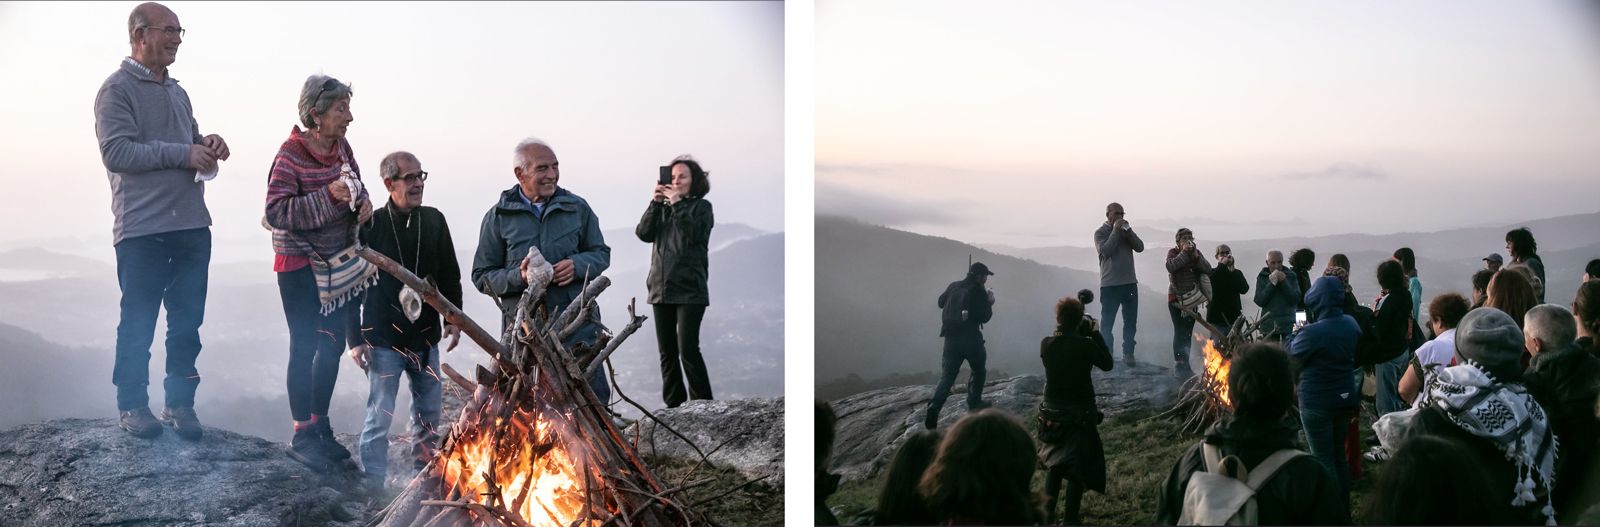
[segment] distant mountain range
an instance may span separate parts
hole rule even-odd
[[[938,370],[942,343],[938,336],[939,312],[934,303],[947,284],[962,277],[969,253],[997,273],[989,282],[997,297],[995,318],[985,329],[989,352],[989,368],[1016,374],[1038,369],[1037,345],[1053,329],[1053,302],[1084,287],[1098,291],[1098,261],[1092,246],[1093,225],[1081,232],[1082,246],[1020,248],[997,245],[984,246],[877,226],[840,216],[816,216],[816,381],[820,384],[854,375],[866,379]],[[1424,302],[1436,294],[1452,291],[1470,295],[1470,277],[1490,252],[1504,253],[1504,232],[1525,225],[1535,233],[1547,272],[1547,302],[1569,304],[1588,260],[1600,257],[1600,213],[1546,219],[1495,227],[1478,227],[1437,232],[1378,235],[1349,234],[1319,237],[1233,241],[1208,239],[1199,231],[1198,242],[1209,258],[1217,243],[1228,243],[1252,285],[1268,250],[1310,247],[1318,254],[1312,272],[1319,276],[1331,254],[1342,251],[1353,261],[1352,282],[1359,300],[1369,304],[1379,294],[1374,269],[1397,249],[1408,245],[1417,252]],[[1163,256],[1172,245],[1171,233],[1139,231],[1148,248],[1135,259],[1141,286],[1138,358],[1164,366],[1170,363],[1171,323],[1165,307],[1166,275]],[[1255,316],[1258,312],[1249,295],[1244,298],[1245,314]],[[1098,300],[1087,311],[1098,318],[1100,305]]]
[[[0,374],[0,427],[41,418],[110,416],[115,409],[110,377],[120,296],[113,264],[52,250],[22,247],[0,253],[0,298],[0,359],[7,365]],[[282,391],[287,357],[287,332],[276,282],[267,262],[231,262],[212,264],[200,362],[202,418],[210,416],[234,430],[280,440],[288,439],[287,427],[277,426],[288,414]],[[783,233],[766,233],[731,222],[714,229],[710,281],[712,303],[702,329],[703,348],[718,398],[782,396],[783,392]],[[607,240],[613,247],[612,288],[601,297],[605,322],[616,332],[623,328],[628,300],[635,297],[640,315],[652,316],[645,289],[650,247],[620,229]],[[627,395],[650,408],[661,407],[659,367],[651,319],[612,358]],[[334,424],[344,432],[358,429],[368,386],[363,373],[346,360],[335,397]],[[499,334],[498,310],[489,298],[472,290],[469,276],[463,276],[466,312],[492,333]],[[159,319],[152,359],[152,401],[160,408],[164,323]],[[465,338],[459,348],[444,358],[464,371],[487,358]],[[470,275],[473,244],[457,244],[464,275]],[[51,271],[39,276],[26,275],[31,270]]]
[[[996,294],[995,315],[984,329],[988,352],[988,367],[1016,374],[1039,369],[1038,343],[1054,329],[1054,303],[1087,287],[1098,292],[1099,273],[1070,269],[1000,254],[957,241],[875,226],[836,216],[817,216],[816,221],[816,308],[815,312],[816,380],[819,384],[853,375],[868,379],[896,374],[940,370],[941,343],[937,299],[948,284],[965,276],[969,254],[996,273],[987,284]],[[1147,285],[1141,288],[1137,355],[1143,360],[1165,366],[1170,364],[1171,323],[1165,307],[1165,284],[1158,293]],[[1089,305],[1089,314],[1098,317],[1100,302]]]

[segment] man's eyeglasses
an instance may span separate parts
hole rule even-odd
[[[390,178],[392,180],[398,180],[409,184],[421,182],[425,182],[428,177],[428,172],[424,171],[420,171],[416,173]]]
[[[166,26],[162,27],[140,26],[141,28],[149,30],[152,29],[162,31],[168,36],[177,36],[181,37],[186,34],[186,30],[181,27]]]

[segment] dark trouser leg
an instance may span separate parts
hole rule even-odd
[[[198,331],[203,322],[207,294],[209,264],[211,252],[211,235],[209,227],[171,233],[175,246],[172,255],[173,277],[164,299],[167,313],[165,398],[167,407],[176,408],[193,407],[195,393],[201,377],[195,366],[197,357],[202,347]]]
[[[1121,297],[1117,295],[1118,286],[1100,287],[1099,298],[1101,302],[1100,332],[1108,350],[1115,350],[1115,344],[1114,331],[1116,322],[1114,318],[1121,303]]]
[[[1175,365],[1181,367],[1187,367],[1193,330],[1195,323],[1194,319],[1185,316],[1182,311],[1175,307],[1169,305],[1168,308],[1174,330],[1172,341],[1172,348]]]
[[[678,316],[679,312],[676,305],[664,304],[653,304],[652,309],[655,316],[655,326],[662,379],[662,398],[668,408],[675,408],[682,404],[688,397],[684,386],[679,346],[680,342],[677,334]]]
[[[683,370],[687,380],[690,399],[703,400],[713,399],[712,389],[706,364],[700,348],[700,330],[707,306],[703,305],[683,305],[678,307],[679,317],[678,338]]]
[[[1044,491],[1047,498],[1045,509],[1045,521],[1044,525],[1057,525],[1056,518],[1057,506],[1063,482],[1066,476],[1064,468],[1058,467],[1052,467],[1046,473]]]
[[[1123,329],[1123,355],[1129,357],[1133,357],[1136,343],[1135,335],[1137,329],[1139,308],[1138,285],[1136,283],[1118,286],[1124,288],[1119,294],[1123,295],[1122,306],[1123,316],[1126,322]],[[1108,342],[1108,349],[1111,344]]]
[[[312,413],[322,416],[327,416],[339,371],[340,362],[344,354],[350,317],[355,315],[354,309],[360,299],[351,299],[328,315],[318,317],[320,329],[317,333],[317,348],[312,366],[314,399],[312,403]],[[318,303],[320,310],[320,299]]]
[[[1081,501],[1085,491],[1085,487],[1074,479],[1068,478],[1066,481],[1066,489],[1063,507],[1062,523],[1065,525],[1082,525],[1081,512]]]
[[[959,371],[963,358],[959,350],[959,345],[952,336],[945,339],[941,365],[941,378],[928,405],[927,414],[927,421],[936,421],[941,409],[949,395]]]
[[[286,381],[292,418],[297,421],[307,421],[311,419],[313,404],[313,366],[320,338],[318,334],[320,314],[320,305],[312,272],[308,266],[294,271],[278,273],[279,290],[289,331],[290,349]]]
[[[986,378],[986,350],[981,338],[975,343],[970,343],[964,355],[970,369],[967,398],[968,410],[976,408],[982,404],[982,393]]]
[[[148,397],[150,346],[153,342],[155,324],[166,288],[172,277],[171,244],[164,233],[125,239],[115,246],[119,287],[121,291],[120,311],[112,380],[117,389],[117,405],[120,412],[148,406]]]

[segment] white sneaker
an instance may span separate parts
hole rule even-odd
[[[1390,453],[1387,449],[1380,445],[1381,446],[1374,446],[1362,455],[1362,458],[1370,462],[1383,462],[1388,460]]]

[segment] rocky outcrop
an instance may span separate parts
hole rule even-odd
[[[841,475],[845,481],[875,477],[885,467],[895,451],[912,432],[922,429],[925,412],[935,386],[921,385],[889,388],[857,394],[831,403],[838,420],[831,462],[832,472]],[[1108,418],[1140,406],[1162,406],[1171,402],[1179,383],[1169,369],[1143,364],[1130,368],[1119,363],[1111,372],[1093,371],[1099,408]],[[1027,375],[986,382],[982,399],[993,407],[1024,419],[1035,418],[1044,387],[1044,377],[1036,375]],[[947,428],[966,413],[965,400],[967,390],[965,384],[957,384],[942,410],[938,420],[940,429]]]
[[[5,525],[37,526],[80,525],[233,525],[256,526],[296,525],[359,526],[373,508],[351,474],[319,475],[285,456],[283,444],[208,427],[201,442],[180,441],[170,430],[154,440],[132,438],[109,419],[64,419],[20,426],[0,433],[0,517]]]
[[[758,399],[702,400],[690,401],[676,408],[652,412],[670,428],[694,442],[713,463],[733,468],[749,478],[767,477],[766,481],[776,484],[782,483],[784,456],[784,417],[783,398],[756,398]],[[623,434],[631,440],[637,436],[640,455],[668,457],[696,463],[701,460],[699,454],[681,439],[647,417],[630,426]]]

